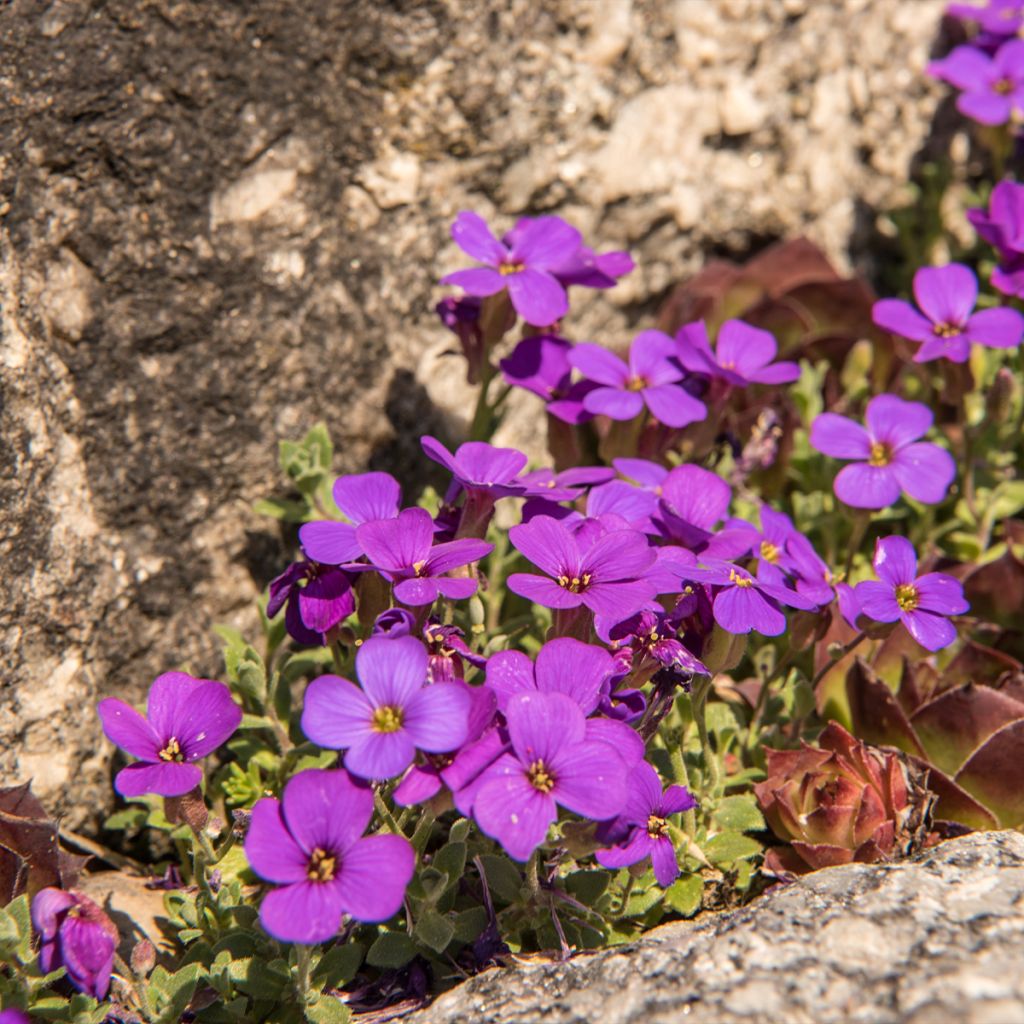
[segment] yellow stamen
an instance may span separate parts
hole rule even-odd
[[[959,325],[943,322],[933,326],[933,333],[937,336],[943,338],[949,338],[958,336],[963,333],[962,329]]]
[[[654,814],[651,814],[648,819],[647,826],[648,835],[654,839],[662,838],[667,835],[669,826],[665,819]]]
[[[916,587],[912,584],[900,584],[895,589],[895,598],[899,607],[903,611],[912,611],[916,609],[920,601],[920,596]]]
[[[401,708],[390,706],[382,706],[375,709],[371,721],[371,728],[377,733],[394,733],[403,727],[403,712]]]
[[[499,265],[498,270],[501,275],[506,276],[522,272],[525,268],[525,264],[518,262],[506,262]]]
[[[729,581],[742,589],[746,589],[753,586],[753,580],[745,576],[740,575],[735,569],[730,569]]]
[[[548,793],[554,788],[555,780],[545,765],[543,761],[537,760],[530,765],[527,774],[528,780],[534,788],[543,793]]]
[[[763,540],[760,546],[760,557],[772,564],[777,564],[780,556],[780,551],[777,545],[767,540]]]
[[[167,762],[175,762],[179,763],[184,761],[184,755],[176,738],[172,737],[165,746],[159,753],[160,760]]]
[[[869,458],[869,465],[877,467],[883,467],[889,465],[892,460],[892,449],[887,443],[876,441],[871,443]]]
[[[307,877],[313,881],[329,882],[335,878],[336,858],[330,855],[320,847],[314,849],[310,857],[307,868]]]

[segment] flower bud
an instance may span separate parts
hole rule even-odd
[[[986,396],[985,407],[985,415],[987,420],[995,424],[1002,424],[1007,418],[1017,391],[1017,385],[1014,375],[1010,369],[1004,366],[998,370]]]
[[[130,966],[135,975],[144,978],[152,971],[156,963],[156,949],[148,939],[141,939],[133,948],[130,959]]]

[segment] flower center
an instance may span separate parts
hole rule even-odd
[[[1008,95],[1014,90],[1014,82],[1008,77],[1003,77],[993,83],[993,90],[996,94],[1003,95]]]
[[[635,376],[637,377],[632,377],[626,382],[625,389],[632,392],[637,392],[642,390],[648,386],[647,382],[643,377]]]
[[[946,338],[956,337],[962,334],[962,327],[956,324],[944,322],[933,325],[933,332],[937,337]]]
[[[584,573],[579,577],[570,577],[566,575],[561,575],[556,579],[559,585],[570,592],[575,593],[579,593],[585,590],[589,585],[592,577],[590,573]]]
[[[892,460],[892,450],[890,445],[884,442],[877,441],[873,441],[870,446],[869,465],[876,467],[883,467],[889,465]]]
[[[753,586],[753,580],[748,577],[740,575],[735,569],[731,569],[729,575],[729,582],[743,589],[749,588]]]
[[[520,273],[525,269],[525,264],[521,262],[509,261],[501,263],[498,268],[499,272],[502,276],[508,276],[513,274]]]
[[[895,598],[899,608],[903,611],[913,611],[918,605],[920,600],[920,596],[916,587],[912,584],[900,584],[895,589]]]
[[[763,540],[760,546],[760,557],[772,564],[778,563],[780,555],[780,551],[777,545],[767,540]]]
[[[530,765],[528,769],[527,776],[531,785],[540,792],[547,794],[554,788],[555,782],[554,778],[542,760],[537,760]]]
[[[371,728],[377,733],[394,733],[403,727],[403,712],[401,708],[393,706],[382,706],[375,709],[371,721]]]
[[[311,881],[328,882],[334,880],[336,867],[336,858],[323,849],[318,847],[313,850],[307,865],[307,876]]]
[[[176,738],[172,737],[165,746],[159,753],[160,760],[167,762],[184,762],[184,755]]]
[[[652,813],[647,820],[647,831],[650,838],[655,839],[666,837],[669,827],[666,819]]]
[[[421,560],[413,563],[412,567],[415,572],[417,577],[421,576],[426,565],[426,560]]]

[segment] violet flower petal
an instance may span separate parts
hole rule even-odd
[[[400,637],[395,639],[369,638],[358,650],[355,661],[357,674],[364,690],[375,706],[389,706],[404,707],[409,700],[426,683],[428,668],[428,654],[423,644],[413,637]]]
[[[953,577],[942,573],[929,573],[917,578],[914,582],[919,598],[918,609],[924,612],[930,612],[942,615],[955,615],[967,612],[970,606],[964,596],[962,583]]]
[[[645,388],[641,393],[644,401],[655,419],[669,427],[680,428],[705,419],[707,415],[707,409],[704,403],[691,395],[682,387],[671,384],[663,384],[658,386]]]
[[[369,731],[355,740],[345,753],[344,765],[347,770],[360,778],[370,780],[383,780],[397,777],[412,763],[416,750],[415,744],[405,728],[390,733]]]
[[[460,211],[451,227],[451,237],[464,252],[483,263],[494,265],[501,263],[507,255],[507,249],[493,234],[482,217],[477,213],[470,211]]]
[[[810,437],[811,446],[826,456],[842,459],[869,459],[871,440],[865,428],[849,418],[831,413],[822,413],[815,418],[811,426]]]
[[[868,580],[858,583],[854,589],[855,594],[861,613],[878,622],[897,622],[903,614],[896,600],[893,585],[877,581]]]
[[[365,923],[383,922],[394,916],[402,907],[406,889],[415,870],[415,854],[411,845],[404,837],[393,835],[376,835],[360,839],[342,858],[337,883],[345,911],[355,920]]]
[[[933,412],[923,403],[905,401],[892,394],[880,394],[869,400],[865,413],[866,426],[873,440],[886,442],[898,449],[916,440],[925,434],[933,422]]]
[[[513,749],[522,763],[529,764],[539,759],[549,763],[563,746],[577,744],[583,740],[585,733],[585,718],[577,703],[562,693],[544,694],[536,692],[520,694],[509,702],[505,713]]]
[[[924,611],[913,611],[903,613],[901,620],[914,639],[923,647],[931,651],[939,650],[949,645],[956,639],[957,633],[956,627],[945,617]]]
[[[572,576],[579,576],[581,569],[581,558],[578,546],[572,534],[556,520],[545,516],[537,516],[527,524],[512,527],[509,531],[509,536],[514,546],[531,562],[550,576],[556,577],[562,573]]]
[[[524,863],[546,837],[549,825],[558,817],[556,803],[551,795],[542,793],[532,786],[518,762],[510,758],[514,773],[490,778],[480,788],[473,803],[473,815],[482,832],[500,842],[510,857]]]
[[[626,801],[628,768],[614,748],[608,744],[600,741],[584,741],[570,746],[566,745],[547,762],[555,780],[552,794],[557,802],[571,811],[593,820],[605,820],[617,816]]]
[[[180,762],[166,762],[156,763],[138,762],[130,765],[120,771],[115,778],[114,787],[119,794],[127,798],[139,796],[150,793],[166,796],[181,796],[189,792],[202,782],[203,773],[199,765]]]
[[[563,285],[552,275],[544,271],[528,267],[522,271],[505,278],[513,307],[526,322],[538,326],[546,326],[554,324],[568,313],[568,299]]]
[[[936,504],[944,499],[956,475],[956,464],[949,452],[932,443],[922,442],[904,447],[896,453],[891,468],[902,489],[913,498],[925,504]]]
[[[744,634],[754,630],[765,636],[781,635],[786,629],[786,616],[754,587],[745,588],[734,586],[723,590],[714,598],[713,611],[715,621],[728,632],[735,634]]]
[[[583,595],[558,586],[553,580],[533,574],[513,573],[508,577],[506,584],[509,590],[520,596],[549,608],[566,609],[578,607],[584,603]],[[531,520],[531,524],[537,520]]]
[[[365,523],[356,527],[356,536],[362,549],[372,564],[387,571],[400,571],[411,567],[428,556],[434,536],[434,523],[428,511],[415,507],[403,510],[396,518]]]
[[[536,688],[543,693],[561,693],[571,698],[580,708],[585,715],[592,714],[599,702],[603,685],[615,668],[614,658],[601,646],[583,643],[575,638],[554,638],[545,644],[537,654],[535,670]]]
[[[393,476],[384,472],[369,472],[338,477],[333,486],[333,498],[339,509],[352,523],[359,524],[374,520],[394,518],[398,515],[401,494],[400,486]]]
[[[322,675],[311,681],[306,689],[301,720],[301,730],[312,742],[327,749],[344,749],[369,733],[374,707],[367,695],[350,681],[333,675]],[[393,644],[398,639],[385,641]]]
[[[977,280],[973,272],[962,264],[953,263],[944,266],[919,268],[914,275],[913,288],[919,308],[936,324],[963,325],[971,315],[977,300],[978,289]]]
[[[873,322],[883,329],[900,336],[919,342],[926,342],[934,337],[933,323],[923,316],[908,302],[894,299],[883,299],[874,304],[872,314]]]
[[[450,273],[441,278],[440,284],[457,286],[469,295],[485,297],[499,293],[505,289],[510,278],[504,276],[497,271],[489,268],[469,268]]]
[[[331,521],[314,521],[302,525],[299,530],[299,539],[306,556],[316,562],[328,565],[339,565],[356,560],[362,555],[363,551],[356,537],[356,528],[350,524]]]
[[[157,736],[145,717],[122,700],[115,698],[108,698],[99,702],[97,709],[104,733],[111,742],[134,757],[147,761],[154,762],[159,759],[159,752],[165,740]]]
[[[264,797],[257,801],[252,809],[250,822],[244,844],[245,855],[254,873],[267,881],[279,884],[289,884],[305,880],[308,876],[309,851],[302,849],[288,830],[284,820],[280,802],[274,798]]]
[[[279,941],[305,944],[309,945],[328,941],[339,932],[344,905],[343,895],[337,880],[327,883],[307,880],[270,891],[264,896],[260,909],[260,922],[264,929]]]
[[[373,813],[373,797],[368,787],[354,783],[347,772],[335,769],[307,769],[295,775],[286,783],[282,796],[282,814],[289,831],[300,847],[309,853],[318,848],[342,854],[360,839],[369,824]]]
[[[608,349],[592,343],[580,343],[575,346],[569,354],[569,363],[587,378],[599,384],[618,389],[624,387],[630,381],[630,370],[626,363]]]
[[[404,726],[418,749],[431,753],[440,753],[456,750],[466,741],[471,702],[465,690],[453,683],[440,683],[419,689],[405,704]]]
[[[881,509],[893,504],[900,498],[901,486],[893,467],[888,466],[882,467],[870,465],[866,463],[855,463],[845,466],[837,475],[833,485],[836,496],[847,505],[854,508]]]

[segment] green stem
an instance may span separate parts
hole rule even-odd
[[[844,578],[850,575],[855,555],[858,551],[866,533],[871,517],[871,512],[866,510],[858,510],[854,515],[846,563],[844,570]]]
[[[673,747],[670,753],[673,779],[676,784],[684,786],[688,791],[692,792],[688,773],[685,763],[684,750],[685,730],[680,730],[677,742]],[[682,814],[683,829],[688,836],[692,838],[696,832],[696,814],[692,808]]]
[[[310,947],[303,945],[295,945],[297,971],[296,976],[297,989],[301,1005],[306,1006],[312,1002],[313,998],[310,986],[310,964],[311,958]]]
[[[394,834],[404,836],[402,830],[387,805],[380,792],[374,789],[374,800],[375,808],[382,819],[387,829]]]
[[[531,898],[536,899],[540,897],[539,867],[540,851],[538,847],[532,853],[527,863],[526,870],[526,876]]]
[[[345,658],[339,640],[331,640],[330,647],[335,668],[339,675],[345,676]]]
[[[694,720],[697,727],[702,753],[702,760],[704,771],[704,795],[714,797],[717,793],[720,781],[720,772],[717,757],[711,745],[706,720],[706,705],[711,687],[711,678],[707,677],[694,685],[691,698]]]
[[[843,658],[857,647],[867,637],[866,633],[862,631],[855,637],[838,651],[816,674],[810,684],[812,691],[829,671]]]
[[[779,661],[772,672],[765,680],[758,694],[747,735],[747,749],[751,750],[754,746],[759,733],[772,685],[789,667],[796,655],[795,649],[789,648]]]

